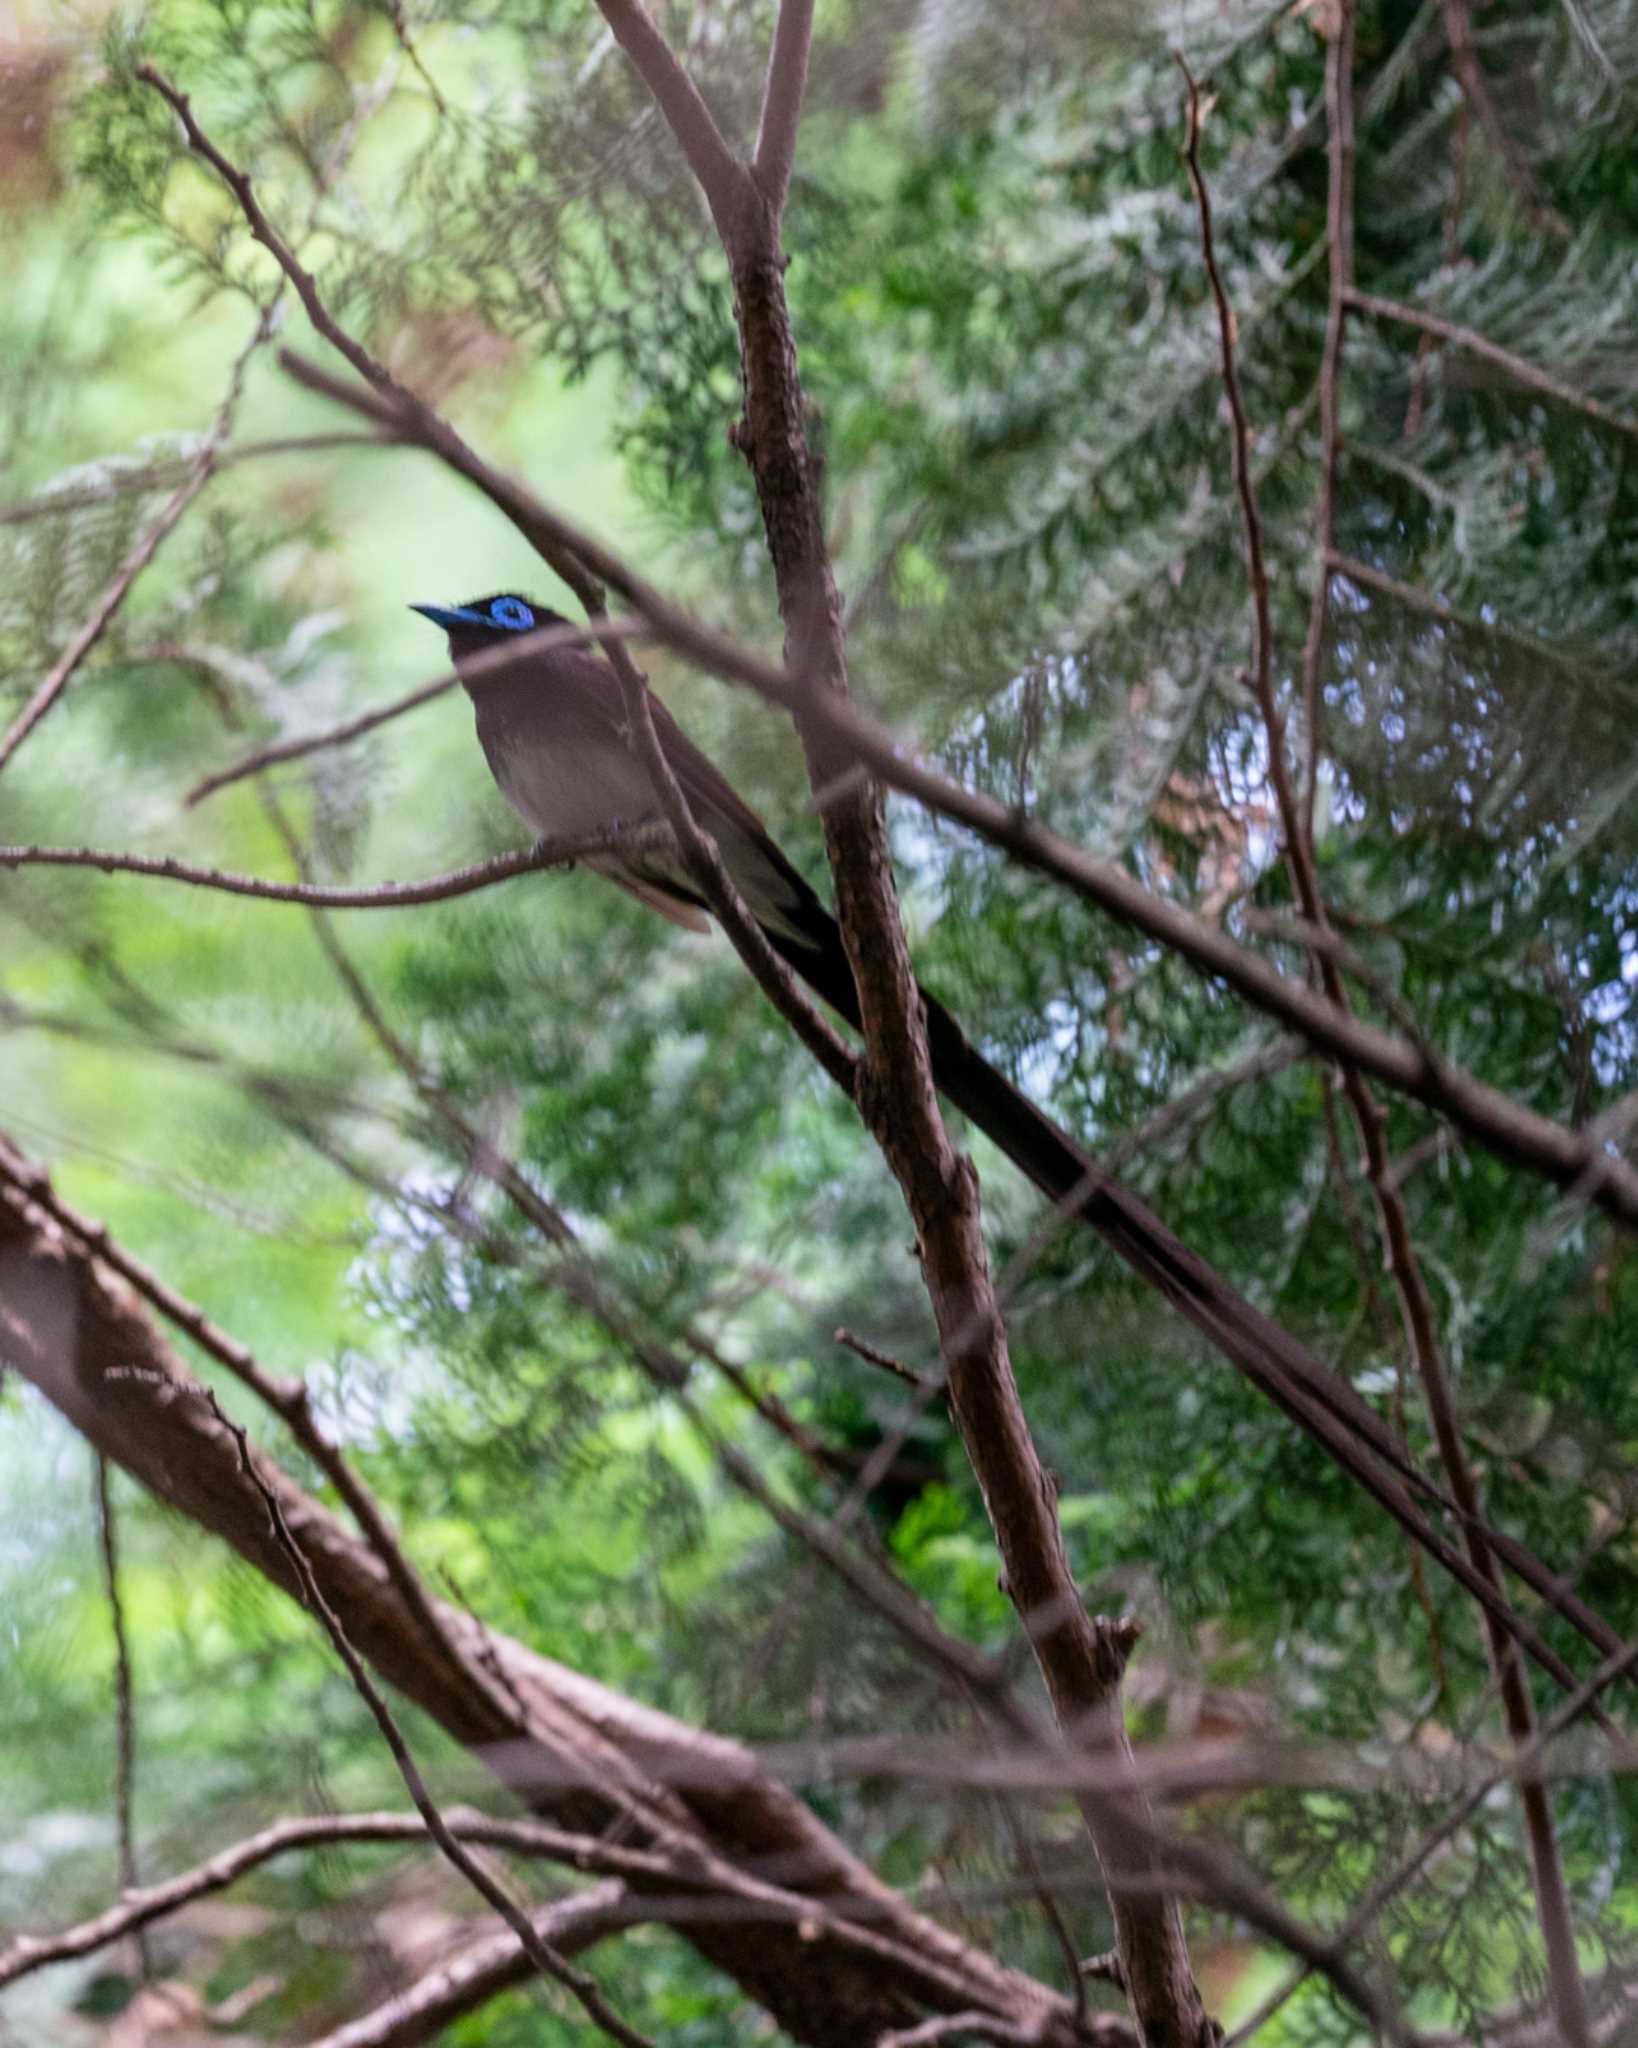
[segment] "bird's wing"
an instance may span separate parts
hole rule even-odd
[[[712,832],[735,884],[761,922],[804,944],[825,946],[835,929],[831,915],[769,833],[763,821],[711,759],[688,736],[660,699],[650,690],[648,699],[659,745],[698,821]],[[618,734],[622,746],[632,745],[617,681],[606,663],[589,655],[564,664],[565,679],[583,716]],[[653,874],[645,878],[697,904],[697,892],[684,874]]]

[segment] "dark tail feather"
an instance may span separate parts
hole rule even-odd
[[[1236,1292],[1138,1199],[974,1049],[948,1010],[923,990],[934,1079],[942,1094],[977,1126],[1044,1195],[1087,1222],[1136,1273],[1159,1291],[1262,1390],[1288,1411],[1317,1408],[1363,1440],[1401,1475],[1423,1484],[1395,1436],[1350,1386]],[[857,1029],[860,1021],[853,975],[835,922],[815,899],[806,916],[811,945],[768,933],[777,951],[821,998]]]

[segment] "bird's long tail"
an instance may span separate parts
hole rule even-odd
[[[923,990],[932,1070],[939,1091],[1000,1149],[1047,1198],[1090,1225],[1137,1274],[1154,1287],[1284,1411],[1356,1469],[1362,1443],[1406,1478],[1411,1476],[1402,1444],[1361,1397],[1286,1331],[1248,1302],[1137,1198],[976,1050],[943,1004]],[[860,1023],[856,988],[837,924],[815,897],[804,918],[807,944],[769,930],[770,942],[797,974],[856,1030]]]

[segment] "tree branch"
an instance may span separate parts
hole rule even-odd
[[[108,1461],[101,1452],[93,1452],[94,1496],[103,1577],[115,1647],[116,1765],[115,1800],[120,1891],[129,1892],[138,1882],[133,1813],[135,1749],[134,1687],[119,1568],[117,1531],[110,1487]],[[152,1958],[145,1939],[139,1931],[133,1939],[139,1979],[145,1984],[153,1980]],[[6,1981],[0,1968],[0,1983]]]
[[[1353,283],[1355,141],[1353,87],[1356,32],[1356,0],[1337,0],[1326,63],[1328,307],[1320,373],[1321,460],[1316,518],[1318,553],[1303,659],[1301,687],[1306,749],[1300,820],[1305,842],[1312,844],[1319,772],[1322,707],[1321,678],[1329,618],[1331,559],[1335,547],[1337,470],[1341,447],[1340,394],[1348,295]]]
[[[551,839],[418,882],[380,884],[356,888],[282,882],[189,864],[170,857],[125,854],[88,848],[0,846],[0,868],[46,867],[92,869],[108,874],[127,873],[260,900],[327,909],[396,909],[462,897],[529,873],[567,867],[600,852],[654,838],[658,828],[648,825]]]
[[[1561,242],[1571,240],[1572,228],[1560,213],[1544,201],[1523,151],[1491,94],[1474,39],[1467,0],[1443,0],[1442,15],[1450,57],[1468,107],[1476,114],[1502,166],[1507,181],[1532,228]]]
[[[103,505],[123,496],[172,487],[187,480],[191,465],[184,459],[140,469],[112,471],[102,483],[58,489],[47,484],[30,497],[0,508],[0,527],[32,523]],[[213,464],[212,477],[239,463],[281,455],[323,452],[339,448],[397,447],[408,445],[395,435],[340,431],[308,435],[278,437],[221,450]]]
[[[856,2048],[862,2016],[875,2015],[875,2031],[906,2022],[916,2009],[1046,2013],[1052,2048],[1070,2048],[1069,2003],[926,1920],[852,1857],[798,1799],[767,1779],[743,1747],[643,1708],[474,1621],[451,1616],[493,1658],[528,1714],[524,1734],[471,1679],[431,1656],[378,1559],[259,1455],[252,1455],[327,1598],[378,1672],[489,1763],[531,1806],[550,1809],[571,1827],[597,1834],[618,1819],[622,1844],[657,1848],[697,1872],[698,1886],[740,1898],[773,1857],[790,1896],[769,1885],[764,1916],[746,1925],[720,1913],[688,1923],[689,1939],[812,2048]],[[219,1535],[287,1591],[298,1584],[289,1557],[271,1533],[258,1490],[246,1487],[236,1449],[126,1285],[20,1193],[0,1179],[0,1337],[9,1358],[88,1438],[169,1504]],[[874,1921],[882,1932],[831,1933],[830,1915]]]
[[[769,57],[753,169],[755,180],[776,218],[782,213],[793,168],[797,135],[805,93],[813,20],[813,0],[779,0],[778,13]]]
[[[451,1959],[368,2011],[308,2044],[308,2048],[417,2048],[442,2037],[457,2021],[507,1990],[528,1982],[535,1972],[525,1949],[512,1931],[503,1927],[465,1942]],[[573,1955],[616,1932],[651,1917],[626,1888],[611,1882],[538,1910],[532,1917],[537,1932],[561,1954]]]

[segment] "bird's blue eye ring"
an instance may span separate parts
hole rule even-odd
[[[490,617],[496,624],[515,630],[524,630],[532,627],[535,622],[533,613],[528,605],[513,597],[504,597],[494,601],[490,607]]]

